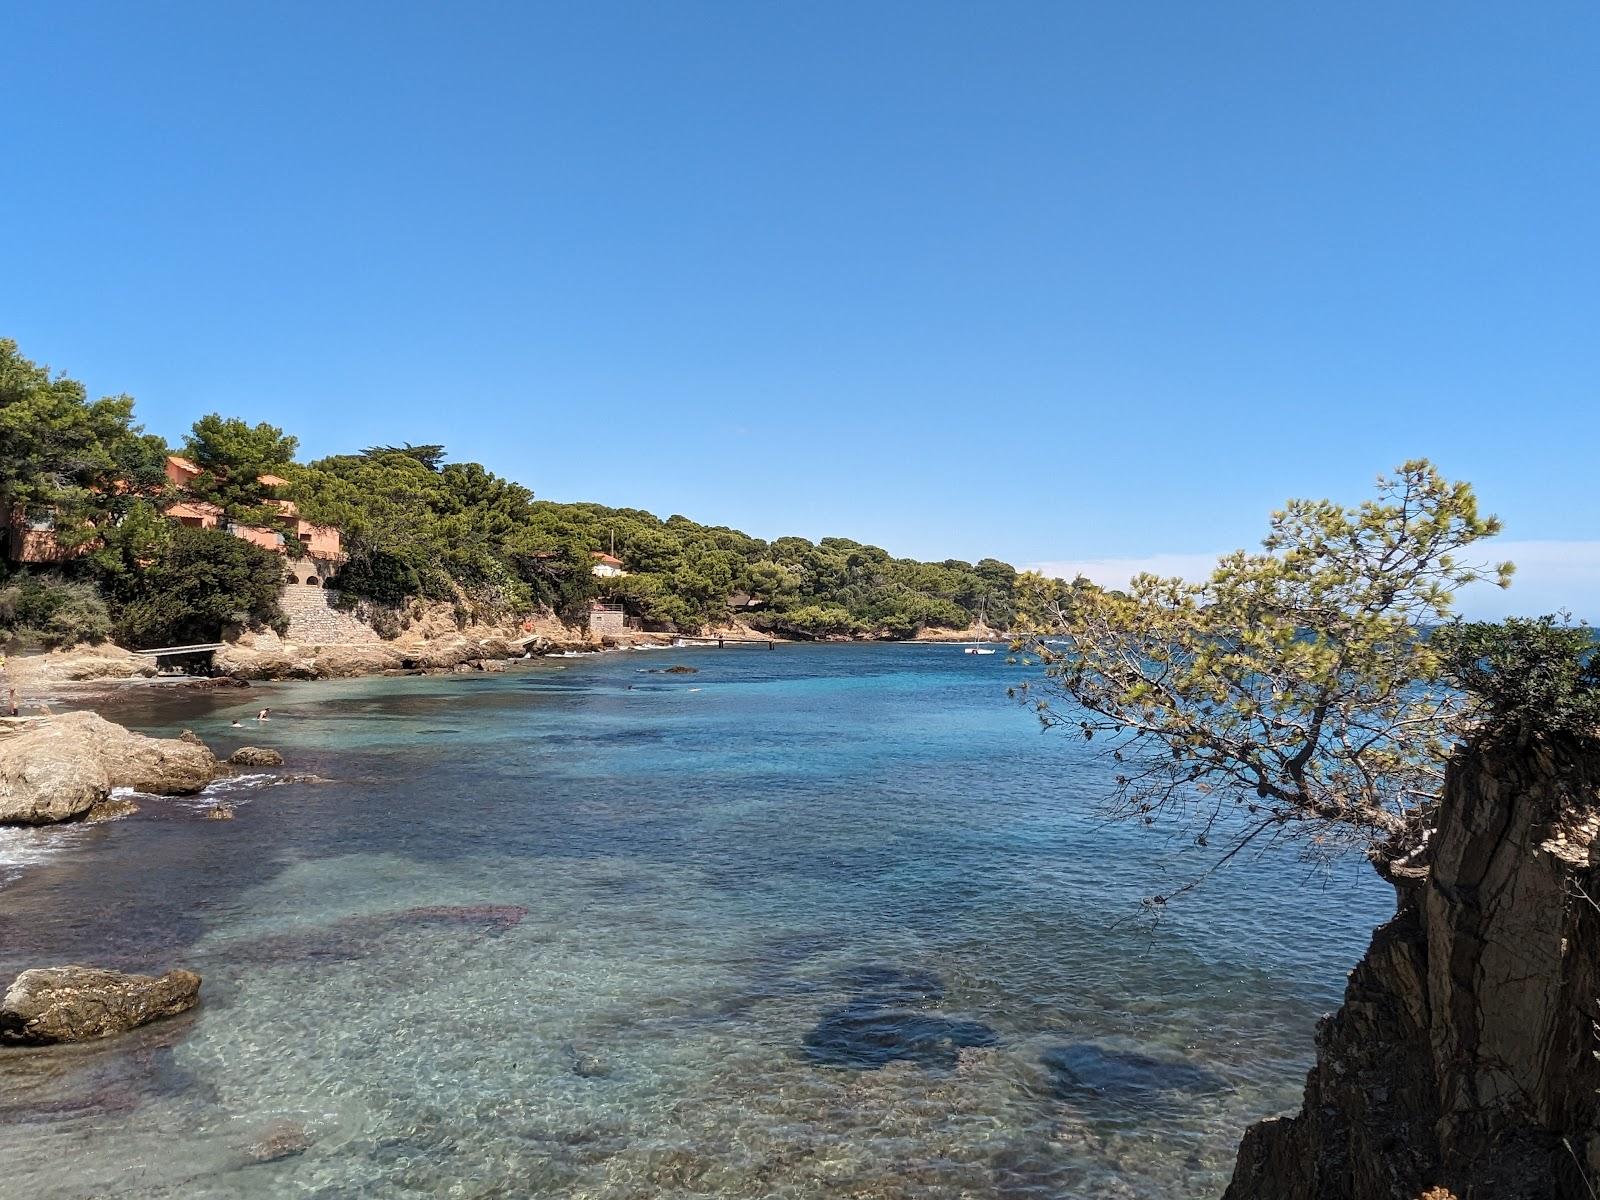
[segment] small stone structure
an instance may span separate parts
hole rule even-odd
[[[350,613],[333,608],[333,602],[340,593],[315,584],[292,583],[284,585],[279,601],[290,623],[285,640],[296,643],[318,645],[353,644],[376,642],[381,640],[377,632]],[[310,572],[306,569],[300,573],[299,578],[306,578]]]
[[[593,603],[589,612],[588,628],[591,635],[600,636],[619,634],[626,630],[626,613],[624,607],[619,604]]]

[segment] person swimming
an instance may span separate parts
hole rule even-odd
[[[265,721],[270,719],[270,708],[264,708],[259,711],[256,719],[259,721]]]
[[[231,723],[231,726],[237,728],[242,728],[242,723],[238,719],[234,719]]]

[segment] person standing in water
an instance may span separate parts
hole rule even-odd
[[[269,720],[270,708],[262,708],[257,715],[257,721],[264,721]]]

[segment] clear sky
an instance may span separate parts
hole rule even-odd
[[[1258,539],[1268,510],[1290,494],[1362,499],[1378,471],[1420,454],[1474,483],[1526,567],[1509,607],[1600,615],[1600,508],[1595,485],[1600,318],[1600,5],[1581,3],[1399,3],[694,3],[3,4],[0,333],[99,392],[132,392],[148,427],[174,438],[206,410],[286,425],[312,457],[381,441],[440,442],[555,499],[591,499],[779,535],[849,535],[907,555],[1072,564],[1112,578],[1135,559],[1181,564]]]

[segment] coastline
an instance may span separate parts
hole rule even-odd
[[[153,660],[108,642],[11,657],[6,664],[5,687],[16,687],[23,710],[56,705],[83,707],[124,699],[135,688],[220,689],[276,681],[502,671],[508,663],[533,657],[581,655],[672,648],[683,637],[725,637],[785,644],[807,644],[808,640],[760,630],[739,621],[712,627],[697,635],[633,630],[599,639],[547,617],[536,621],[473,626],[441,632],[425,627],[415,634],[363,642],[304,642],[288,640],[270,632],[245,634],[216,651],[210,675],[160,674]],[[859,643],[956,644],[969,642],[1006,643],[1008,637],[986,628],[924,629],[906,640],[875,634],[813,639],[818,642]]]

